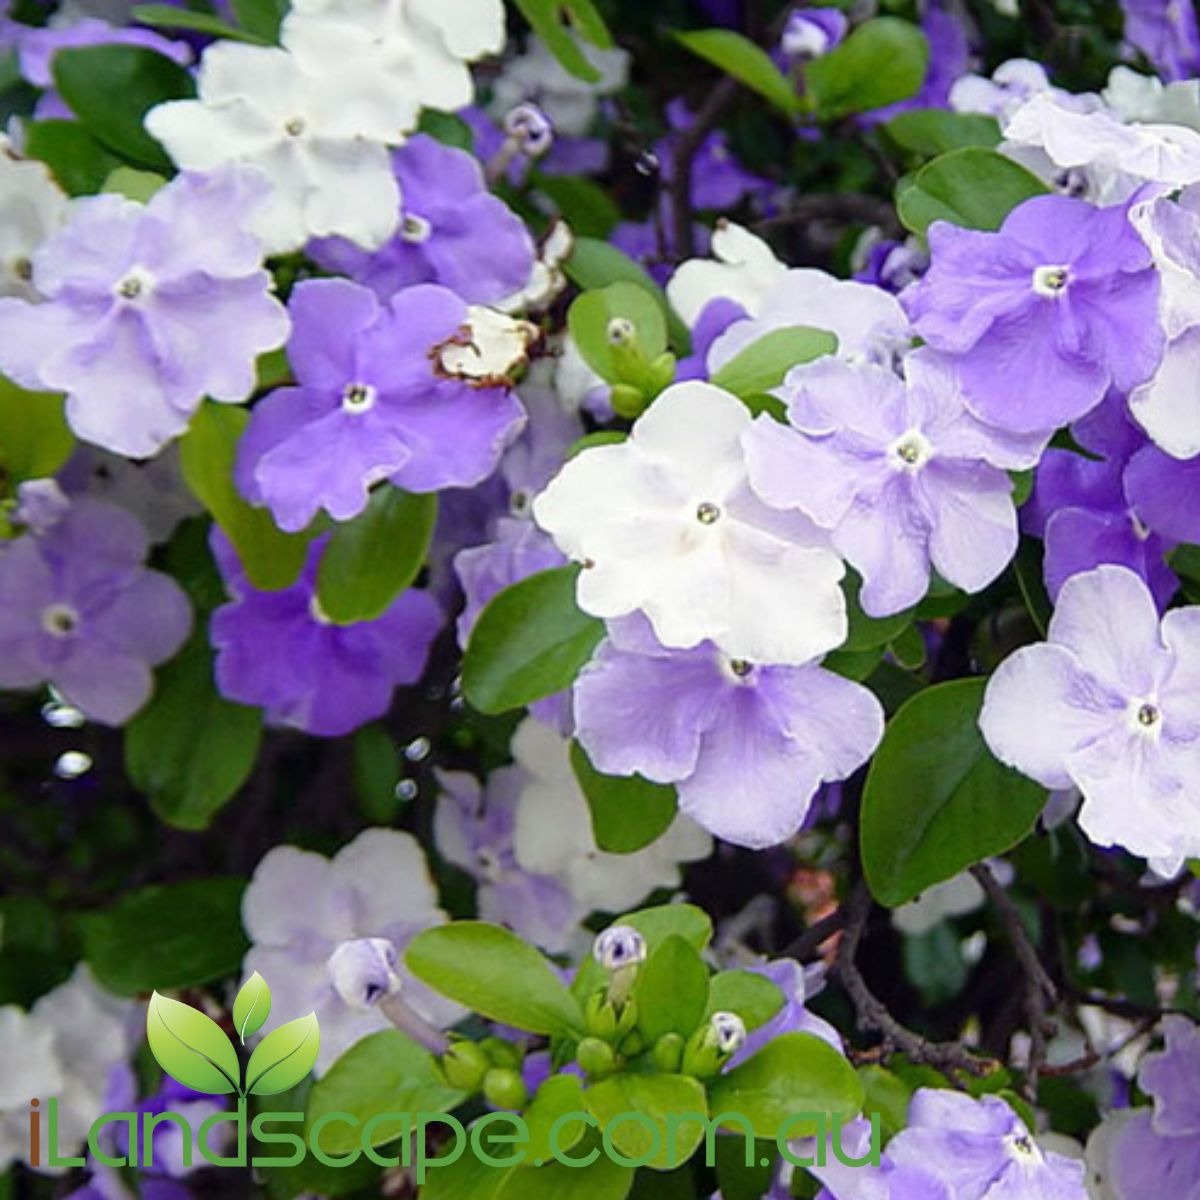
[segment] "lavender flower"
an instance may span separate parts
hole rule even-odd
[[[431,644],[442,623],[442,612],[429,594],[412,588],[402,593],[378,620],[336,626],[322,611],[316,595],[316,572],[326,538],[314,540],[305,570],[294,586],[274,592],[256,590],[246,579],[228,542],[216,533],[213,548],[234,599],[213,613],[209,635],[217,651],[216,678],[221,694],[240,703],[264,708],[270,721],[296,727],[316,736],[338,737],[387,712],[396,685],[415,683],[423,673]]]
[[[1025,647],[1003,662],[989,683],[979,726],[996,756],[1050,789],[1080,788],[1084,798],[1078,821],[1089,839],[1102,846],[1117,845],[1147,858],[1160,874],[1175,874],[1185,858],[1200,853],[1200,646],[1200,606],[1170,611],[1161,621],[1149,590],[1139,577],[1121,566],[1104,566],[1068,579],[1061,589],[1046,643]]]
[[[337,520],[349,520],[365,508],[371,486],[386,478],[411,491],[424,492],[478,483],[493,472],[506,445],[521,430],[523,410],[502,379],[463,380],[451,377],[448,361],[471,337],[471,312],[456,294],[436,285],[419,285],[400,292],[384,306],[371,290],[342,279],[305,281],[294,289],[289,306],[295,330],[288,352],[299,386],[278,389],[257,406],[239,448],[238,483],[249,500],[269,506],[281,528],[303,530],[322,507]]]
[[[797,8],[789,17],[780,41],[780,50],[790,60],[808,60],[819,57],[837,46],[844,39],[849,27],[849,21],[845,13],[836,8]]]
[[[757,849],[780,843],[799,830],[820,783],[847,777],[867,760],[882,736],[883,714],[878,702],[867,689],[817,666],[771,666],[735,659],[706,643],[689,650],[667,650],[655,639],[646,620],[636,617],[610,623],[608,637],[575,683],[576,734],[598,770],[615,775],[639,774],[655,782],[677,784],[681,811],[723,840]]]
[[[51,684],[91,719],[110,725],[122,725],[142,707],[152,693],[153,679],[150,668],[174,656],[192,627],[190,606],[181,588],[170,577],[142,567],[149,548],[145,533],[136,519],[118,507],[81,499],[43,533],[23,536],[0,551],[0,687],[30,688]]]
[[[784,1004],[770,1020],[748,1034],[743,1045],[730,1061],[726,1069],[731,1070],[750,1058],[775,1038],[787,1033],[798,1032],[808,1033],[824,1040],[840,1052],[843,1048],[842,1040],[836,1029],[828,1022],[808,1011],[806,1001],[820,988],[811,986],[814,975],[819,982],[819,968],[811,968],[807,971],[794,959],[781,958],[749,969],[773,982],[783,994]]]
[[[24,387],[67,392],[67,419],[80,438],[132,457],[149,457],[182,431],[204,396],[233,403],[245,399],[254,387],[256,356],[283,343],[289,326],[283,307],[270,295],[270,275],[262,269],[260,244],[242,228],[265,196],[265,184],[253,174],[231,170],[204,176],[183,173],[143,206],[110,193],[75,201],[65,227],[42,244],[32,258],[32,283],[43,303],[0,297],[0,368]]]
[[[1200,73],[1200,31],[1194,6],[1174,0],[1120,0],[1125,22],[1125,37],[1132,47],[1144,54],[1159,74],[1169,81],[1191,79]]]
[[[1084,202],[1058,195],[1031,198],[1011,212],[998,232],[969,231],[939,220],[930,227],[931,266],[929,272],[902,297],[918,333],[933,347],[956,356],[968,408],[983,421],[1018,433],[1046,432],[1078,418],[1099,404],[1110,386],[1126,392],[1146,381],[1157,367],[1165,344],[1157,315],[1159,281],[1148,250],[1130,224],[1125,207],[1097,209]]]

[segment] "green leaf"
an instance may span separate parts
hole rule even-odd
[[[861,821],[861,844],[864,872],[874,897],[890,908],[908,902],[929,886],[955,876],[973,864],[1011,849],[1031,831],[1047,797],[1042,787],[998,762],[989,751],[977,726],[987,680],[975,678],[944,683],[922,691],[905,703],[889,725],[869,771],[864,791]]]
[[[889,644],[889,651],[897,664],[910,671],[917,671],[925,664],[927,657],[927,646],[920,630],[914,625],[907,625]]]
[[[598,238],[607,238],[622,218],[620,208],[607,190],[585,176],[549,175],[534,171],[529,185],[550,199],[561,216],[576,235]]]
[[[605,775],[597,772],[580,744],[572,741],[570,753],[575,776],[588,802],[593,832],[598,848],[609,853],[620,854],[634,853],[653,843],[667,831],[677,816],[677,797],[673,787],[653,783],[638,775],[623,777]]]
[[[863,611],[859,598],[861,590],[861,578],[853,569],[848,569],[842,585],[846,596],[849,630],[847,640],[840,649],[845,652],[855,653],[878,649],[886,646],[911,625],[914,613],[911,609],[883,618],[871,618]]]
[[[574,600],[579,567],[571,566],[539,572],[498,593],[483,610],[471,633],[463,663],[463,691],[468,701],[482,713],[493,715],[527,705],[570,686],[605,634],[603,622],[583,612]]]
[[[125,768],[133,784],[149,798],[156,813],[171,826],[192,831],[206,830],[217,812],[236,794],[254,769],[262,737],[262,712],[224,699],[215,688],[213,673],[214,657],[204,630],[198,631],[176,658],[158,671],[155,691],[150,701],[126,727],[124,743]]]
[[[347,1153],[359,1148],[366,1122],[381,1114],[396,1114],[396,1120],[379,1122],[372,1128],[369,1140],[372,1146],[385,1145],[405,1133],[403,1114],[419,1112],[451,1112],[464,1098],[464,1093],[450,1088],[435,1075],[432,1055],[400,1031],[390,1029],[372,1034],[354,1044],[314,1083],[305,1106],[306,1126],[310,1129],[317,1120],[328,1113],[347,1112],[358,1120],[354,1128],[342,1122],[331,1122],[321,1131],[321,1147],[329,1154]]]
[[[507,1174],[497,1195],[497,1200],[625,1200],[634,1181],[634,1171],[607,1158],[601,1150],[600,1156],[587,1167],[582,1169],[559,1162],[551,1162],[533,1171],[513,1171]],[[587,1157],[587,1150],[571,1151],[574,1156]],[[469,1200],[480,1200],[474,1194]]]
[[[801,1114],[827,1114],[827,1119],[838,1113],[849,1119],[859,1112],[864,1098],[863,1086],[845,1058],[822,1039],[807,1033],[788,1033],[776,1038],[742,1064],[716,1079],[710,1087],[709,1102],[714,1118],[725,1112],[743,1116],[758,1137],[775,1139],[786,1122],[789,1139],[815,1135],[816,1124],[790,1120]],[[742,1127],[735,1122],[730,1127],[744,1133]]]
[[[585,361],[606,381],[612,383],[622,382],[622,376],[613,355],[613,348],[608,336],[609,322],[619,318],[629,320],[635,328],[639,347],[647,359],[654,360],[665,350],[667,342],[665,318],[661,308],[652,295],[640,284],[629,282],[616,282],[602,289],[586,291],[573,302],[568,314],[569,328]]]
[[[147,1012],[146,1024],[148,1041],[154,1057],[166,1072],[179,1083],[196,1091],[217,1095],[240,1091],[240,1068],[235,1049],[225,1034],[213,1020],[199,1010],[161,995],[154,990]]]
[[[706,1017],[720,1011],[735,1013],[741,1017],[748,1031],[758,1029],[777,1015],[785,1004],[784,994],[777,985],[764,976],[747,970],[735,969],[717,973],[710,981]]]
[[[690,353],[691,339],[688,327],[671,307],[663,290],[644,269],[616,247],[605,241],[595,238],[579,237],[575,241],[571,254],[564,264],[564,269],[569,278],[583,290],[599,289],[620,281],[635,283],[649,292],[659,305],[667,322],[671,345],[678,355]]]
[[[961,990],[967,979],[967,966],[963,959],[958,933],[950,923],[943,921],[931,929],[919,934],[904,936],[902,944],[902,961],[905,977],[919,991],[923,1005],[934,1007],[952,1000]]]
[[[27,480],[42,478],[54,475],[70,456],[75,443],[64,416],[64,400],[61,395],[26,391],[0,375],[0,485],[6,480],[10,487]]]
[[[836,352],[838,343],[836,336],[827,331],[801,326],[774,329],[747,347],[718,370],[710,382],[742,398],[768,392],[780,386],[792,368]]]
[[[289,7],[288,0],[232,0],[232,10],[240,26],[249,34],[266,43],[274,43],[278,41],[280,24]]]
[[[713,932],[712,920],[703,910],[688,904],[669,904],[636,911],[620,917],[611,924],[630,925],[641,934],[647,945],[647,953],[651,954],[670,937],[678,935],[698,951],[703,951],[711,940]],[[587,997],[605,982],[605,971],[589,954],[577,970],[571,989],[576,996]]]
[[[237,972],[249,944],[242,929],[240,911],[245,879],[212,878],[167,885],[153,885],[130,892],[104,911],[83,914],[80,919],[84,958],[101,984],[119,995],[130,996],[160,988],[169,989],[198,986]]]
[[[267,43],[268,39],[264,39],[226,23],[212,13],[190,9],[176,8],[169,4],[139,4],[132,8],[131,18],[140,24],[155,28],[190,30],[216,37],[262,45]]]
[[[709,973],[696,948],[679,935],[671,935],[651,953],[639,971],[635,985],[635,994],[638,1005],[638,1026],[649,1046],[663,1034],[674,1032],[686,1038],[698,1027],[705,1013],[709,991]]]
[[[586,1107],[607,1131],[612,1144],[624,1157],[654,1170],[670,1170],[687,1161],[704,1138],[708,1108],[703,1085],[690,1076],[663,1074],[653,1075],[619,1074],[592,1085],[585,1092]],[[625,1119],[615,1124],[615,1118],[627,1118],[632,1114],[649,1119],[657,1128],[657,1137],[642,1121]]]
[[[160,103],[194,97],[196,88],[189,71],[156,51],[128,45],[107,45],[71,48],[59,51],[53,58],[52,71],[57,91],[90,133],[111,150],[136,164],[171,174],[174,165],[161,146],[144,128],[145,113]]]
[[[180,444],[180,463],[186,484],[232,542],[250,581],[257,587],[270,591],[289,587],[297,580],[307,558],[308,540],[301,534],[286,534],[277,528],[268,510],[251,507],[238,493],[233,476],[238,443],[251,416],[245,408],[205,401],[198,410]]]
[[[580,1006],[541,953],[505,928],[479,921],[461,921],[424,930],[409,945],[404,958],[409,969],[427,985],[483,1016],[533,1033],[560,1035],[577,1034],[583,1021]]]
[[[886,1143],[893,1136],[907,1125],[907,1114],[912,1088],[898,1076],[876,1064],[869,1064],[858,1069],[858,1074],[865,1091],[863,1115],[868,1118],[876,1112],[880,1115],[882,1140]]]
[[[928,41],[920,29],[912,22],[890,17],[880,17],[861,24],[834,50],[808,64],[804,78],[820,118],[830,120],[883,107],[915,95],[924,81],[929,55]]]
[[[235,1029],[243,1045],[252,1036],[262,1028],[269,1016],[271,1009],[271,994],[267,982],[256,970],[237,993],[233,1008],[233,1020]]]
[[[445,145],[473,154],[475,150],[475,138],[470,126],[460,117],[453,113],[425,107],[421,113],[418,126],[418,131],[426,134]]]
[[[799,112],[801,105],[796,89],[776,65],[768,53],[744,36],[727,29],[711,29],[691,32],[678,32],[674,35],[683,46],[757,93],[786,115],[793,116]]]
[[[549,1162],[554,1155],[549,1136],[556,1122],[567,1115],[584,1112],[583,1083],[576,1075],[551,1075],[539,1088],[532,1102],[523,1114],[529,1134],[529,1142],[525,1149],[524,1166],[537,1166]],[[580,1119],[559,1128],[556,1137],[558,1153],[568,1153],[580,1142],[587,1132],[587,1124]]]
[[[319,1025],[314,1012],[287,1023],[266,1035],[252,1053],[246,1071],[247,1093],[254,1095],[273,1095],[290,1089],[307,1076],[315,1064],[320,1046]]]
[[[318,599],[325,614],[336,624],[344,625],[381,618],[398,596],[414,582],[425,561],[437,516],[437,499],[435,494],[411,494],[385,483],[373,492],[366,509],[350,522],[336,526],[318,569]]]
[[[946,220],[961,227],[980,230],[998,230],[1011,210],[1024,201],[1047,192],[1046,186],[1024,167],[993,150],[979,147],[966,147],[943,155],[928,163],[897,190],[897,210],[903,224],[914,233],[924,234],[935,220]]]
[[[613,41],[601,15],[592,0],[514,0],[515,5],[539,37],[569,73],[588,83],[595,84],[601,82],[602,75],[588,60],[570,31],[574,30],[585,39],[600,49],[612,49]]]
[[[121,165],[120,160],[91,135],[83,125],[75,120],[53,119],[30,123],[26,127],[25,154],[46,164],[59,185],[71,196],[90,195],[98,192],[111,173]]]
[[[364,726],[355,732],[353,740],[353,772],[354,786],[362,813],[372,823],[385,825],[393,823],[402,803],[397,797],[396,788],[402,778],[401,761],[393,738],[381,723],[374,723]]]
[[[162,176],[154,172],[142,171],[130,167],[123,166],[113,169],[105,179],[100,190],[107,193],[114,193],[143,204],[159,191],[168,181]]]
[[[1000,126],[994,117],[972,113],[958,113],[936,108],[910,109],[892,118],[882,127],[888,136],[900,147],[925,158],[932,158],[948,152],[970,146],[995,147],[1001,140]]]

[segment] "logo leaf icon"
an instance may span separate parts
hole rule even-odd
[[[147,1036],[151,1051],[162,1068],[179,1083],[196,1091],[212,1094],[239,1092],[240,1068],[234,1046],[216,1023],[199,1010],[154,992],[147,1012]]]
[[[262,1027],[268,1018],[271,1010],[271,992],[265,980],[256,970],[239,991],[233,1005],[233,1018],[235,1027],[243,1044]]]
[[[305,1017],[292,1021],[271,1032],[261,1041],[252,1054],[247,1069],[247,1094],[272,1095],[289,1089],[305,1078],[314,1066],[320,1046],[319,1025],[313,1012]]]

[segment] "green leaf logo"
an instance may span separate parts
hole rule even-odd
[[[260,1095],[272,1095],[289,1089],[306,1077],[315,1064],[320,1044],[318,1021],[313,1012],[306,1016],[288,1023],[273,1031],[262,1040],[252,1054],[247,1069],[247,1094]]]
[[[152,1053],[164,1070],[179,1083],[196,1091],[213,1094],[240,1093],[240,1067],[234,1046],[217,1024],[199,1010],[154,992],[147,1012],[147,1036]]]
[[[271,992],[265,980],[256,970],[240,990],[235,1000],[233,1008],[233,1019],[236,1030],[243,1046],[247,1039],[260,1030],[268,1018],[271,1010]]]

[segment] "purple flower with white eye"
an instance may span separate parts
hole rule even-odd
[[[1045,643],[1024,647],[1003,662],[990,680],[980,721],[983,736],[998,758],[1052,790],[1077,786],[1084,796],[1078,820],[1086,835],[1099,846],[1118,846],[1149,859],[1159,874],[1174,875],[1186,857],[1200,855],[1200,606],[1172,610],[1161,620],[1146,583],[1122,566],[1104,566],[1068,579],[1061,590]]]
[[[1149,251],[1132,226],[1125,207],[1095,208],[1086,202],[1062,196],[1038,196],[1013,209],[998,232],[967,230],[939,220],[930,227],[931,268],[902,298],[917,332],[933,348],[956,356],[968,408],[983,421],[1021,434],[1052,430],[1078,418],[1099,404],[1111,386],[1126,393],[1151,377],[1161,358],[1165,340],[1158,317],[1159,279]]]
[[[882,368],[827,359],[792,370],[780,394],[788,403],[788,426],[763,414],[744,438],[751,486],[762,500],[774,507],[799,511],[830,532],[834,548],[863,575],[861,603],[868,614],[880,618],[916,604],[927,591],[931,567],[964,591],[979,592],[1000,574],[1015,553],[1018,537],[1011,481],[1005,470],[1032,465],[1041,446],[985,427],[966,410],[953,368],[940,357],[921,350],[906,359],[907,381]]]
[[[1147,497],[1155,508],[1159,474],[1155,472],[1149,488],[1144,485],[1145,466],[1139,468],[1136,486],[1130,487],[1129,466],[1147,444],[1146,435],[1129,419],[1124,399],[1113,392],[1106,401],[1071,429],[1077,444],[1102,458],[1096,460],[1068,450],[1048,449],[1038,466],[1033,493],[1021,514],[1023,528],[1045,542],[1044,577],[1052,600],[1069,577],[1108,562],[1130,568],[1147,583],[1160,607],[1165,607],[1179,584],[1163,558],[1173,544],[1160,537],[1137,501]],[[1169,472],[1182,465],[1148,446],[1154,457],[1147,463],[1152,471],[1161,464]],[[1200,502],[1184,500],[1183,512],[1200,518]]]
[[[637,616],[610,623],[608,637],[575,683],[574,702],[577,736],[598,770],[611,775],[640,774],[651,781],[677,785],[680,809],[714,835],[732,843],[758,849],[781,843],[798,830],[821,783],[848,777],[870,757],[882,737],[883,715],[878,700],[864,688],[816,665],[794,666],[759,665],[729,657],[708,643],[684,651],[664,649],[644,619]]]
[[[500,199],[489,192],[479,162],[464,151],[441,144],[427,135],[417,135],[393,153],[392,161],[401,196],[400,223],[396,235],[378,251],[370,252],[343,238],[315,240],[309,247],[309,255],[325,269],[347,275],[372,289],[383,300],[416,283],[435,283],[449,288],[469,303],[490,304],[518,292],[529,280],[534,260],[534,246],[525,226]]]
[[[287,351],[299,385],[276,390],[257,405],[239,448],[237,477],[240,489],[251,502],[268,505],[283,530],[303,530],[323,507],[336,521],[350,520],[366,507],[371,486],[386,478],[408,491],[427,492],[479,483],[493,472],[505,447],[520,430],[525,415],[503,378],[452,378],[449,357],[472,345],[474,313],[456,294],[441,286],[422,284],[399,292],[385,306],[370,289],[343,279],[302,281],[294,290],[288,306],[295,329]]]
[[[559,879],[522,870],[515,857],[514,846],[516,815],[524,780],[520,767],[506,766],[490,774],[485,791],[474,777],[462,772],[439,771],[437,775],[441,790],[435,816],[434,834],[438,850],[444,859],[466,871],[478,884],[477,902],[480,919],[506,926],[551,953],[567,952],[572,935],[587,912]]]
[[[32,257],[32,284],[44,302],[32,303],[13,297],[0,299],[0,368],[25,388],[67,392],[67,420],[79,437],[129,457],[151,457],[183,430],[203,398],[239,403],[255,388],[257,355],[281,345],[289,331],[286,311],[270,293],[271,277],[263,268],[260,243],[242,228],[266,195],[266,182],[254,173],[231,169],[207,175],[181,174],[142,205],[110,193],[74,201],[66,225],[42,244]]]
[[[1124,35],[1127,42],[1146,56],[1157,72],[1168,82],[1193,78],[1200,73],[1200,30],[1194,5],[1176,0],[1120,0],[1125,22]]]
[[[792,60],[810,60],[826,54],[843,40],[849,28],[849,22],[845,13],[835,8],[801,8],[791,12],[780,41],[780,49],[785,57]]]
[[[153,688],[151,667],[170,659],[188,637],[192,615],[186,595],[171,577],[143,567],[148,550],[147,536],[136,518],[121,509],[97,501],[79,500],[41,535],[28,534],[0,548],[0,687],[25,689],[51,684],[93,721],[120,726],[145,704]]]
[[[246,579],[228,542],[217,532],[213,539],[214,553],[234,599],[216,610],[211,619],[210,638],[217,652],[215,671],[219,691],[231,700],[265,709],[268,720],[319,736],[338,737],[386,713],[396,687],[418,682],[444,616],[429,593],[412,588],[402,593],[378,619],[347,625],[335,625],[319,606],[316,584],[317,568],[327,538],[314,540],[305,569],[295,585],[278,591],[258,591]]]

